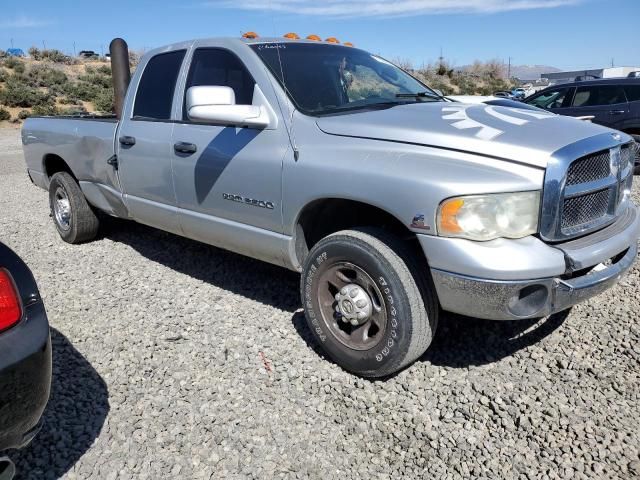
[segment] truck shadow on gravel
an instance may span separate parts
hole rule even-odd
[[[541,319],[518,320],[512,321],[493,321],[467,317],[450,313],[442,313],[439,322],[438,330],[429,350],[421,357],[420,361],[428,362],[434,365],[456,368],[463,368],[488,364],[498,361],[532,345],[539,342],[560,327],[569,315],[570,309]]]
[[[510,356],[542,340],[561,326],[569,314],[569,310],[541,319],[510,321],[492,321],[462,316],[445,312],[441,314],[438,330],[429,348],[418,361],[438,366],[454,368],[464,368],[489,364]],[[307,326],[303,311],[297,311],[291,319],[295,329],[311,349],[319,355],[325,357]],[[383,380],[394,378],[400,371],[382,379]]]
[[[298,333],[311,349],[321,356],[322,352],[307,327],[304,315],[300,310],[299,289],[299,275],[288,270],[133,222],[108,218],[102,230],[103,237],[129,246],[145,257],[179,272],[258,302],[292,313],[292,324]],[[495,362],[540,341],[561,326],[568,315],[568,310],[543,319],[510,321],[488,321],[447,313],[441,315],[439,327],[431,346],[419,361],[430,363],[434,365],[461,368]]]
[[[43,425],[41,430],[29,446],[19,451],[10,451],[12,460],[16,463],[17,473],[16,480],[25,479],[57,479],[69,471],[91,446],[99,434],[105,422],[109,409],[107,385],[83,355],[74,348],[67,338],[55,329],[51,327],[52,351],[52,381],[50,398],[43,416]]]
[[[109,240],[127,245],[149,260],[159,263],[175,271],[258,302],[289,312],[293,312],[300,307],[299,294],[299,275],[286,269],[153,228],[125,220],[109,218],[101,223],[101,235]]]

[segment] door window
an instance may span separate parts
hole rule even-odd
[[[573,101],[573,107],[587,107],[625,103],[626,99],[623,89],[619,86],[607,85],[601,85],[599,86],[587,86],[578,88]]]
[[[154,56],[148,62],[142,75],[137,91],[133,114],[134,119],[168,120],[171,116],[171,110],[175,87],[182,62],[186,52],[184,49]]]
[[[543,93],[527,102],[529,104],[540,108],[547,109],[561,108],[569,92],[569,88],[559,88],[561,89],[556,89]]]
[[[192,61],[185,91],[194,86],[226,86],[232,88],[235,94],[236,104],[247,105],[252,105],[255,81],[237,56],[227,50],[216,48],[203,48],[195,50]],[[185,107],[183,116],[184,120],[188,120]]]
[[[626,95],[629,102],[640,101],[640,85],[629,85],[625,87],[625,89]]]

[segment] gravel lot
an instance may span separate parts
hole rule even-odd
[[[60,241],[48,215],[47,194],[31,185],[24,171],[17,129],[0,130],[0,239],[20,254],[33,270],[44,298],[52,328],[54,367],[53,387],[44,429],[27,450],[12,454],[23,478],[274,478],[598,478],[640,478],[639,342],[640,271],[637,267],[616,288],[566,313],[536,322],[490,322],[446,314],[430,351],[416,364],[386,381],[366,381],[350,375],[321,357],[306,330],[298,296],[297,274],[123,220],[110,222],[98,241],[75,247]]]

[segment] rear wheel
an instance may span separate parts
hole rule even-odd
[[[345,369],[366,377],[381,377],[396,372],[419,358],[429,346],[436,330],[438,310],[435,293],[428,276],[406,243],[396,237],[378,229],[360,229],[339,232],[322,239],[310,252],[303,268],[301,287],[306,318],[310,329],[329,357]]]
[[[69,243],[75,244],[93,240],[97,234],[99,225],[98,218],[86,200],[78,184],[70,174],[65,172],[60,172],[53,175],[49,187],[49,198],[52,217],[57,230],[62,239]]]

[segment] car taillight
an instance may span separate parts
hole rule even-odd
[[[0,269],[0,332],[16,324],[21,319],[21,310],[20,301],[11,276],[6,270]]]

